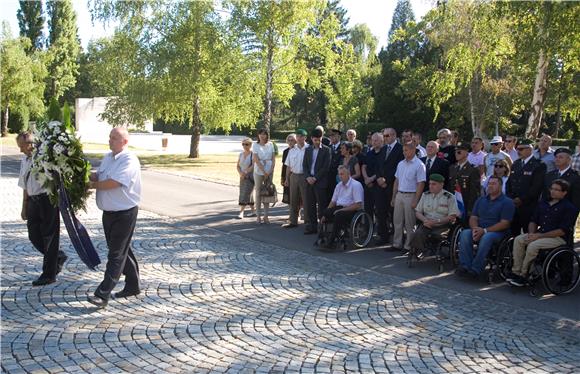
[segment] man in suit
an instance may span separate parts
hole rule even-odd
[[[580,176],[576,171],[571,168],[571,161],[572,151],[565,148],[560,148],[555,151],[555,159],[554,161],[556,169],[546,174],[544,181],[544,191],[542,197],[543,200],[550,200],[551,197],[550,192],[550,188],[554,180],[559,179],[566,180],[570,185],[566,194],[565,197],[573,203],[576,207],[580,209]]]
[[[331,151],[331,162],[330,167],[328,171],[329,175],[328,190],[328,196],[332,196],[335,187],[337,183],[338,167],[342,162],[342,157],[340,149],[342,143],[341,138],[342,132],[337,129],[330,129],[330,143],[329,147]]]
[[[433,141],[429,141],[426,146],[426,150],[427,156],[419,159],[426,165],[426,178],[428,181],[431,174],[438,174],[444,177],[444,185],[446,185],[449,177],[449,163],[446,159],[437,157],[439,146],[437,142]]]
[[[541,161],[533,156],[533,142],[528,139],[522,139],[518,145],[517,150],[520,158],[514,162],[512,168],[510,176],[507,182],[506,192],[508,196],[513,199],[516,210],[511,228],[513,235],[519,235],[522,230],[527,234],[530,219],[536,207],[544,186],[544,179],[546,172],[546,165]]]
[[[311,134],[312,146],[307,148],[304,155],[303,164],[303,171],[307,182],[305,206],[309,224],[306,228],[304,233],[307,235],[316,233],[318,226],[318,220],[322,217],[324,209],[328,206],[328,196],[327,191],[329,182],[328,178],[331,159],[330,148],[322,144],[321,141],[323,134],[320,129],[314,129]]]
[[[467,223],[476,201],[480,197],[481,187],[479,169],[474,166],[467,161],[467,157],[469,150],[469,145],[460,143],[456,147],[455,154],[456,164],[450,166],[449,171],[449,178],[447,188],[448,191],[455,191],[457,185],[459,187],[463,200],[466,212],[466,217],[461,217],[463,223]]]
[[[394,210],[390,203],[392,199],[393,192],[393,188],[395,181],[395,173],[398,165],[404,158],[402,145],[396,141],[397,134],[394,128],[386,128],[383,132],[384,145],[382,151],[384,156],[377,170],[377,178],[375,186],[373,190],[373,196],[375,203],[378,228],[380,239],[377,245],[385,245],[388,241],[388,236],[393,234],[393,214]]]

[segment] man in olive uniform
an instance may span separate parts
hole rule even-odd
[[[481,183],[479,169],[467,161],[467,158],[469,150],[469,146],[466,144],[457,144],[455,151],[455,155],[456,163],[449,168],[449,178],[447,188],[448,191],[455,191],[458,185],[461,195],[462,195],[467,217],[461,217],[461,220],[466,223],[468,222],[468,217],[470,216],[476,200],[479,198],[481,190]]]
[[[546,174],[547,165],[533,156],[533,142],[527,138],[520,141],[517,147],[518,154],[520,158],[514,162],[512,168],[510,176],[507,182],[506,191],[507,196],[513,200],[516,210],[511,226],[512,234],[518,236],[522,231],[527,234],[530,219],[536,208],[539,199],[543,189],[544,178]]]
[[[443,176],[434,172],[429,178],[429,190],[423,194],[415,210],[415,213],[418,221],[422,222],[415,231],[411,243],[411,249],[414,255],[418,256],[425,249],[426,239],[429,234],[440,234],[448,230],[450,226],[460,214],[454,195],[443,189],[445,180]]]

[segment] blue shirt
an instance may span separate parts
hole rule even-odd
[[[502,194],[493,201],[489,195],[479,198],[475,204],[472,212],[472,216],[478,216],[478,225],[483,228],[487,228],[496,224],[503,220],[511,221],[514,215],[515,207],[512,200],[503,194]]]
[[[569,234],[570,230],[574,227],[576,219],[579,210],[567,199],[563,199],[551,206],[548,201],[544,200],[539,203],[530,221],[535,223],[539,226],[538,231],[540,233],[546,233],[554,230],[561,229],[565,232],[565,236]]]

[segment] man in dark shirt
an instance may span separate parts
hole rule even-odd
[[[370,214],[376,214],[377,218],[376,220],[378,227],[379,235],[387,236],[386,221],[386,196],[382,196],[377,193],[379,187],[378,186],[376,181],[378,177],[378,171],[380,166],[384,159],[383,138],[382,134],[378,133],[374,133],[372,136],[372,147],[367,153],[365,163],[362,168],[362,173],[367,190],[371,193],[365,194],[365,210]],[[385,206],[385,208],[381,210],[381,206]],[[382,214],[383,210],[385,214]]]
[[[438,131],[437,134],[439,146],[439,157],[445,158],[449,163],[451,165],[455,164],[456,161],[455,156],[455,145],[451,144],[452,135],[451,131],[445,128]]]
[[[565,198],[569,190],[570,184],[561,178],[553,181],[550,188],[551,200],[547,201],[541,201],[530,221],[529,225],[528,232],[517,236],[514,240],[513,249],[513,260],[512,273],[507,280],[510,284],[517,286],[524,286],[527,282],[527,278],[531,263],[537,256],[541,249],[551,249],[566,244],[566,238],[571,235],[578,212],[578,208],[573,205],[569,200]]]
[[[331,151],[331,163],[328,172],[328,177],[327,196],[332,196],[334,189],[337,184],[338,167],[342,162],[342,156],[340,150],[342,142],[341,140],[342,132],[337,129],[330,129],[330,143],[329,147]]]
[[[571,168],[572,153],[569,149],[563,148],[559,148],[554,152],[555,160],[554,158],[555,170],[547,173],[544,180],[544,191],[542,197],[543,200],[550,200],[551,196],[550,189],[552,182],[557,179],[562,179],[567,181],[570,185],[569,189],[565,197],[572,202],[576,207],[580,209],[580,176],[576,171]]]

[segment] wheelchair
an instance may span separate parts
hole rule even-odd
[[[358,249],[366,247],[372,239],[374,225],[372,216],[363,210],[359,210],[354,215],[347,229],[340,229],[336,239],[338,248],[343,250]],[[315,243],[316,246],[321,246],[327,242],[332,230],[333,222],[320,223],[318,229],[319,235]]]
[[[431,233],[427,235],[425,248],[421,253],[417,253],[415,248],[408,252],[408,267],[413,267],[414,260],[419,261],[427,257],[435,257],[438,267],[439,272],[443,272],[445,262],[449,260],[454,268],[458,263],[458,254],[459,236],[462,230],[461,222],[457,221],[452,224],[448,230],[440,234]]]

